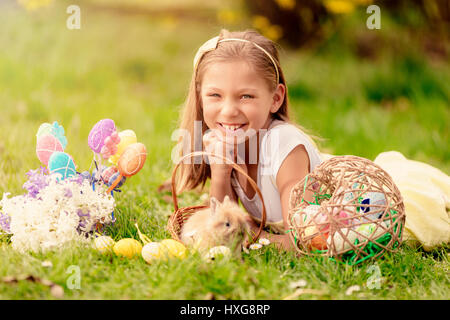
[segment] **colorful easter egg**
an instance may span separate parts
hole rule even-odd
[[[130,238],[125,238],[120,240],[114,245],[113,249],[114,253],[118,256],[124,256],[129,258],[133,258],[133,257],[141,254],[142,248],[142,244],[138,241],[134,239]]]
[[[59,140],[52,135],[48,134],[47,134],[40,137],[37,142],[36,148],[36,152],[37,156],[41,162],[42,163],[46,166],[48,166],[49,159],[53,153],[58,152],[62,152],[63,148]]]
[[[118,135],[117,131],[115,131],[110,135],[112,136],[107,137],[104,142],[104,145],[101,150],[101,153],[104,159],[107,159],[113,155],[116,154],[117,150],[117,146],[120,142],[120,138]]]
[[[315,226],[311,226],[304,229],[304,238],[308,244],[308,248],[311,250],[322,250],[327,249],[327,243],[326,243],[328,236],[328,232],[322,232],[324,233],[319,232],[317,227]]]
[[[141,254],[144,260],[149,264],[156,260],[162,259],[165,260],[166,256],[164,255],[164,251],[161,247],[161,244],[157,242],[151,242],[146,244],[145,244],[142,250]]]
[[[52,126],[51,134],[57,138],[59,140],[63,147],[63,149],[65,149],[67,145],[67,140],[65,136],[65,131],[63,127],[64,126],[59,125],[57,121],[55,121]]]
[[[367,224],[363,224],[359,226],[354,230],[361,234],[357,236],[359,240],[363,241],[369,238],[376,239],[386,233],[385,229],[379,226],[379,227],[374,223],[369,223]],[[382,226],[386,227],[386,224]]]
[[[300,212],[295,212],[292,216],[292,221],[291,221],[296,228],[297,226],[297,228],[302,226],[301,216]]]
[[[113,181],[115,180],[110,178],[115,174],[119,172],[118,171],[117,167],[111,166],[106,168],[101,172],[100,176],[104,183],[107,184],[111,181]]]
[[[108,182],[107,183],[108,186],[111,186],[116,180],[120,176],[120,172],[116,172],[110,177]],[[114,188],[114,189],[119,188],[126,182],[126,177],[124,176],[122,176],[121,180],[119,182]]]
[[[132,144],[137,143],[137,137],[134,131],[132,130],[125,130],[118,133],[118,137],[120,138],[120,142],[117,145],[117,149],[114,155],[110,156],[109,158],[109,162],[115,164],[113,165],[117,165],[119,159],[122,154],[127,147]]]
[[[353,230],[349,228],[343,228],[339,230],[341,231],[336,231],[333,235],[333,236],[328,238],[327,241],[327,247],[336,251],[340,252],[345,251],[351,249],[355,242],[358,237],[358,234]]]
[[[165,239],[160,242],[161,248],[165,254],[166,254],[171,258],[177,258],[182,259],[186,257],[187,250],[185,246],[180,242],[172,239]]]
[[[363,219],[369,222],[375,220],[381,217],[385,210],[386,202],[386,198],[384,193],[378,192],[368,192],[364,194],[360,204],[360,212],[365,214]]]
[[[103,254],[109,253],[113,251],[112,250],[115,244],[115,242],[111,237],[107,236],[100,236],[94,239],[94,246],[97,250]]]
[[[311,239],[310,244],[311,250],[325,250],[327,249],[327,245],[328,233],[323,233],[317,235]]]
[[[76,175],[76,167],[72,158],[69,154],[62,152],[54,152],[51,156],[48,162],[48,166],[49,168],[50,174],[56,173],[61,175],[62,180],[72,176]]]
[[[53,126],[51,124],[47,123],[42,123],[44,124],[41,124],[38,130],[36,135],[37,139],[44,135],[51,135],[52,133]]]
[[[347,225],[350,223],[349,214],[348,215],[346,211],[340,211],[338,215],[334,218],[338,221],[338,223],[342,224]]]
[[[117,165],[120,173],[125,177],[129,177],[134,175],[141,170],[144,164],[146,159],[147,153],[145,146],[141,143],[135,143],[128,146],[124,151],[119,160]]]
[[[319,212],[320,206],[318,205],[313,204],[307,206],[299,212],[300,216],[300,222],[302,225],[306,224],[314,217],[319,214]]]
[[[100,153],[101,150],[104,144],[105,139],[108,137],[116,130],[114,121],[110,119],[103,119],[96,123],[89,133],[88,140],[88,144],[91,149],[96,153]]]

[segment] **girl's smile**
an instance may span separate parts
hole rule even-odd
[[[235,60],[228,62],[220,62],[210,65],[205,72],[203,78],[200,93],[203,111],[204,120],[209,129],[216,130],[221,133],[221,138],[227,142],[227,137],[233,138],[237,136],[238,142],[243,142],[246,137],[250,137],[257,133],[259,129],[267,129],[271,120],[270,113],[276,111],[281,103],[276,103],[277,90],[271,91],[268,84],[248,62]]]

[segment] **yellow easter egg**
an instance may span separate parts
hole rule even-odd
[[[137,137],[134,131],[132,130],[125,130],[118,133],[120,140],[119,144],[117,145],[117,149],[116,153],[109,158],[109,162],[115,164],[113,165],[117,165],[117,163],[120,157],[126,148],[130,145],[134,143],[137,143]]]
[[[181,242],[171,239],[165,239],[160,242],[161,248],[165,254],[172,258],[177,258],[182,259],[186,257],[186,253],[187,249],[186,248]]]
[[[318,234],[318,231],[316,227],[314,226],[309,226],[304,229],[304,233],[305,237],[309,237],[316,234],[317,232]]]
[[[105,254],[111,252],[115,243],[115,242],[111,237],[107,236],[100,236],[94,239],[94,246],[97,250],[103,254]]]
[[[113,250],[116,255],[120,256],[124,256],[130,258],[134,257],[136,255],[140,255],[142,250],[142,246],[140,242],[134,239],[130,238],[125,238],[120,240],[114,245]]]
[[[143,258],[147,263],[151,263],[152,261],[161,259],[165,260],[166,258],[164,251],[161,247],[161,244],[157,242],[151,242],[146,244],[145,244],[142,250],[141,254]]]

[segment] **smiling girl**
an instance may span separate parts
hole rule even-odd
[[[222,30],[220,35],[209,40],[200,47],[194,59],[194,69],[189,92],[181,118],[180,129],[188,133],[181,137],[180,142],[184,154],[196,150],[194,135],[201,129],[203,140],[203,149],[210,153],[224,155],[238,164],[257,184],[264,199],[259,198],[245,177],[226,163],[211,157],[205,161],[188,161],[181,166],[178,181],[179,191],[188,190],[204,184],[210,178],[210,196],[222,201],[227,195],[236,202],[240,200],[252,218],[252,229],[256,231],[261,218],[263,200],[266,208],[267,223],[276,234],[264,232],[260,236],[279,244],[282,249],[293,249],[288,235],[284,232],[287,228],[288,204],[291,187],[322,162],[319,153],[312,139],[304,133],[301,127],[290,122],[289,116],[286,84],[279,60],[276,45],[271,41],[255,31],[233,32]]]

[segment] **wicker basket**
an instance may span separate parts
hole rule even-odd
[[[312,172],[294,186],[290,193],[288,221],[290,237],[297,251],[301,254],[327,256],[351,265],[359,263],[367,259],[380,257],[387,251],[394,252],[402,242],[402,231],[405,221],[405,211],[403,201],[400,193],[389,174],[370,160],[354,156],[338,156],[330,159],[317,166]]]
[[[180,241],[180,233],[184,223],[191,215],[198,211],[210,207],[206,205],[201,205],[179,208],[176,192],[175,178],[178,167],[182,164],[185,159],[196,156],[202,156],[206,155],[218,158],[228,163],[237,171],[245,176],[254,190],[262,200],[262,195],[257,185],[251,177],[247,175],[245,171],[232,161],[224,157],[200,151],[196,152],[193,152],[183,156],[175,167],[172,174],[172,182],[171,187],[174,206],[174,212],[169,218],[167,228],[173,239]],[[266,219],[266,209],[263,200],[262,202],[262,218],[258,232],[252,237],[252,242],[256,242],[260,236],[261,232],[265,225]]]

